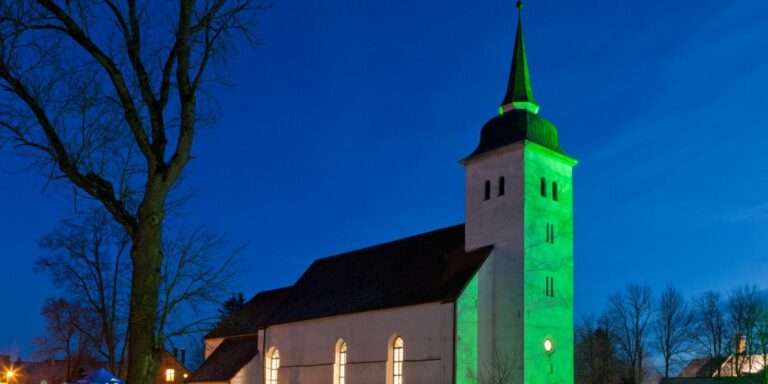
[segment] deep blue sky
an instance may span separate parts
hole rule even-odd
[[[456,162],[475,148],[482,123],[494,116],[506,84],[516,22],[513,0],[467,2],[448,0],[385,1],[333,0],[278,1],[274,8],[260,15],[258,34],[263,43],[254,50],[243,47],[231,61],[230,88],[218,89],[224,115],[215,128],[199,136],[186,185],[199,191],[191,208],[190,223],[208,223],[238,241],[250,241],[240,287],[248,297],[259,290],[292,284],[313,259],[462,222],[464,190],[463,168]],[[534,90],[543,115],[558,126],[562,148],[581,162],[575,171],[576,303],[578,315],[602,309],[607,295],[630,282],[650,283],[657,291],[670,282],[691,295],[710,288],[725,290],[746,281],[768,289],[768,168],[764,153],[768,138],[768,1],[540,1],[528,0],[524,11],[526,40]],[[0,317],[0,353],[32,354],[31,339],[44,331],[39,311],[46,297],[55,294],[47,276],[32,273],[33,261],[39,254],[35,241],[52,228],[67,203],[51,191],[42,191],[43,181],[24,172],[2,173],[0,236],[2,311]],[[19,160],[2,154],[3,170],[19,170]]]

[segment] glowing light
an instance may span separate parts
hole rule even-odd
[[[175,370],[173,369],[166,369],[165,374],[165,379],[167,380],[165,381],[170,383],[175,381]]]
[[[552,352],[553,348],[553,343],[551,339],[548,338],[544,340],[544,348],[547,353]]]

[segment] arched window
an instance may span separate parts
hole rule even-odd
[[[337,341],[336,360],[334,374],[334,384],[346,384],[346,380],[347,350],[347,344],[342,340]]]
[[[554,201],[558,201],[558,184],[557,182],[553,182],[552,185],[552,197]]]
[[[278,349],[272,348],[266,357],[265,364],[265,374],[266,378],[265,383],[268,384],[277,384],[278,380],[278,372],[280,363],[279,358],[280,360]]]
[[[393,347],[393,384],[403,384],[403,368],[404,346],[403,340],[401,337],[397,337],[394,342]]]
[[[499,178],[498,192],[498,196],[503,196],[505,193],[505,179],[503,176]]]
[[[540,193],[542,197],[546,197],[547,195],[547,183],[545,178],[543,176],[540,180]]]
[[[491,184],[489,180],[487,181],[485,181],[484,198],[484,200],[489,200],[491,195]]]

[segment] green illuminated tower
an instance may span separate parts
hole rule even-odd
[[[466,170],[466,250],[493,245],[492,254],[465,289],[457,302],[456,347],[456,384],[476,383],[494,379],[493,375],[508,375],[511,383],[573,383],[573,219],[572,168],[578,162],[565,154],[559,145],[556,127],[538,114],[540,108],[533,97],[523,35],[522,20],[519,15],[508,88],[497,115],[482,127],[480,143],[475,151],[462,162]],[[519,14],[523,5],[518,1]]]

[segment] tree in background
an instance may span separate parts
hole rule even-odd
[[[614,340],[617,350],[627,366],[627,379],[630,384],[642,384],[644,375],[644,359],[647,353],[648,337],[648,331],[653,316],[654,306],[650,287],[646,285],[631,284],[626,287],[625,292],[618,292],[609,296],[609,307],[607,315],[610,333]]]
[[[609,333],[608,319],[602,315],[596,322],[592,316],[584,317],[576,330],[575,339],[575,362],[576,384],[611,384],[617,382],[620,374],[620,369],[612,339]]]
[[[684,297],[678,290],[671,286],[667,286],[658,300],[653,321],[653,338],[651,342],[653,349],[659,353],[664,363],[663,376],[669,378],[670,370],[679,368],[684,362],[684,354],[690,351],[692,334],[691,334],[695,316]]]
[[[131,384],[149,384],[154,381],[165,342],[162,332],[158,334],[160,294],[163,283],[163,230],[169,196],[192,157],[193,139],[200,126],[211,122],[213,96],[205,87],[218,77],[208,69],[229,59],[236,34],[246,35],[256,10],[266,8],[264,2],[243,0],[180,1],[176,2],[91,0],[8,0],[0,3],[0,88],[0,143],[6,143],[12,152],[26,158],[55,184],[84,193],[104,208],[130,239],[129,257],[132,265],[128,328],[129,341],[128,380]]]
[[[734,289],[730,292],[726,303],[727,338],[726,347],[732,357],[732,368],[734,376],[742,376],[746,368],[749,373],[753,369],[752,365],[753,361],[752,356],[756,348],[756,325],[758,321],[760,296],[756,286],[743,285]]]
[[[726,331],[725,316],[722,299],[720,294],[714,291],[707,291],[700,296],[697,300],[697,304],[695,332],[696,338],[703,352],[709,357],[711,366],[709,368],[711,374],[715,374],[719,377],[722,374],[718,368],[723,361],[726,353]]]
[[[110,371],[120,375],[123,367],[124,356],[129,349],[126,307],[130,296],[130,272],[132,267],[128,260],[129,237],[113,223],[103,209],[94,208],[63,221],[60,226],[41,240],[40,245],[47,253],[35,262],[35,270],[50,274],[55,284],[64,290],[70,302],[89,314],[91,318],[88,327],[81,327],[79,335],[88,344],[99,359],[106,362]],[[157,331],[171,348],[177,340],[187,341],[186,336],[199,337],[219,320],[211,311],[227,297],[232,288],[231,282],[236,272],[236,263],[239,249],[225,254],[226,240],[202,227],[189,231],[176,231],[175,236],[164,240],[163,251],[162,280],[158,310]]]
[[[768,367],[768,293],[764,292],[759,296],[758,307],[758,314],[756,324],[756,329],[755,333],[756,337],[756,353],[761,355],[763,367]],[[763,368],[762,373],[763,382],[768,384],[768,369]]]
[[[34,343],[38,349],[38,353],[52,359],[58,353],[63,353],[66,363],[66,377],[57,378],[64,382],[70,382],[82,376],[94,360],[93,351],[86,332],[93,326],[94,318],[85,308],[61,298],[47,300],[41,312],[46,320],[46,336],[34,339]]]

